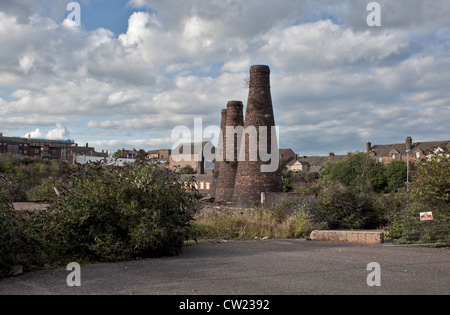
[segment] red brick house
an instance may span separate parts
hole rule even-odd
[[[450,144],[450,141],[440,141],[422,142],[418,142],[414,143],[411,137],[407,137],[405,143],[394,144],[380,145],[372,145],[371,142],[367,142],[366,147],[366,152],[370,153],[377,160],[382,163],[387,164],[394,160],[401,160],[405,162],[407,161],[407,153],[409,153],[409,162],[418,161],[424,159],[430,153],[436,149]]]

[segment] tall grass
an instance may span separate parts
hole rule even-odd
[[[290,201],[281,204],[275,207],[256,207],[245,210],[231,207],[205,206],[198,210],[192,225],[200,239],[214,239],[218,238],[242,240],[267,237],[273,239],[299,238],[308,236],[312,230],[326,228],[326,222],[317,222],[311,213],[309,204],[301,201]]]

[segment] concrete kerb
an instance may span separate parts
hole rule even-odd
[[[385,231],[375,230],[320,230],[316,230],[310,233],[310,239],[314,241],[344,242],[360,244],[380,244],[384,242]]]

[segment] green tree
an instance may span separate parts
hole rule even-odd
[[[321,177],[325,178],[332,181],[337,181],[341,183],[358,189],[366,192],[370,191],[381,192],[386,188],[387,182],[384,170],[384,165],[374,160],[372,156],[363,152],[358,152],[354,153],[350,153],[344,160],[334,163],[327,163],[321,173]]]
[[[288,169],[287,163],[283,156],[281,156],[280,159],[280,167],[282,175],[283,192],[290,192],[292,191],[294,187],[293,182],[293,172]]]
[[[402,161],[395,160],[386,165],[385,174],[387,182],[386,192],[396,191],[398,189],[405,187],[405,183],[407,179],[407,167],[406,163]]]
[[[191,175],[192,174],[196,174],[196,173],[192,166],[191,165],[187,165],[185,166],[180,168],[178,171],[180,174],[187,174]]]
[[[450,242],[450,171],[450,145],[444,149],[436,151],[428,156],[426,160],[418,163],[417,168],[413,174],[409,192],[409,207],[407,207],[402,218],[403,226],[403,231],[402,240],[408,242],[435,242],[449,244]],[[433,221],[420,221],[420,212],[433,212]]]
[[[116,150],[118,151],[114,152],[112,157],[115,158],[120,158],[122,155],[122,150]]]

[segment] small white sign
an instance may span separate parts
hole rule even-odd
[[[423,221],[429,221],[433,220],[433,216],[432,212],[424,212],[420,213],[420,220]]]

